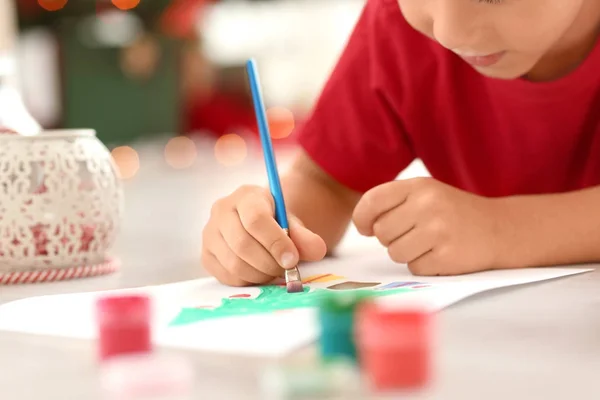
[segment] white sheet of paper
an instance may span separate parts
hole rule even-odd
[[[273,313],[208,320],[185,326],[169,327],[169,322],[178,314],[182,307],[216,304],[223,298],[242,293],[256,295],[261,291],[257,288],[233,288],[220,285],[211,278],[172,284],[107,292],[96,292],[37,297],[25,299],[6,304],[0,307],[0,330],[78,338],[97,338],[94,311],[94,302],[99,295],[130,292],[147,294],[152,297],[155,311],[154,326],[154,340],[157,345],[198,350],[267,356],[281,356],[317,339],[318,331],[314,308],[298,309],[285,313]],[[327,260],[316,264],[301,266],[303,278],[318,274],[329,273],[345,277],[341,280],[309,285],[316,288],[323,288],[346,281],[373,282],[385,283],[404,281],[431,284],[431,288],[424,290],[414,289],[409,292],[380,298],[380,301],[404,303],[415,301],[420,302],[434,310],[439,310],[471,295],[496,288],[542,281],[587,272],[591,269],[569,268],[545,268],[491,271],[462,276],[448,277],[414,277],[405,266],[392,263],[385,254],[368,252],[358,256]]]

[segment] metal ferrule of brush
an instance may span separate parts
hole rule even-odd
[[[286,282],[295,281],[301,281],[301,279],[299,271],[297,267],[297,266],[293,268],[285,271],[285,278]],[[289,229],[287,228],[283,228],[284,232],[289,236]]]
[[[291,269],[285,271],[285,276],[286,282],[296,281],[300,281],[301,280],[299,271],[297,267],[295,267]]]

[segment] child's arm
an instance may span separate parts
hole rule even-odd
[[[524,196],[509,197],[497,200],[503,214],[507,217],[501,233],[501,250],[499,254],[499,265],[509,268],[550,265],[560,265],[600,261],[600,186],[575,192],[559,194]]]
[[[333,251],[340,241],[345,233],[351,220],[353,210],[360,198],[360,194],[349,189],[336,182],[309,158],[302,150],[296,158],[289,171],[281,177],[285,197],[287,212],[298,217],[307,228],[324,239],[329,253]]]
[[[288,211],[302,220],[306,227],[323,238],[330,252],[335,248],[346,231],[355,207],[360,202],[355,218],[359,231],[368,236],[377,236],[395,261],[409,263],[419,258],[428,262],[413,264],[413,272],[424,275],[433,274],[449,275],[491,268],[517,268],[558,265],[600,261],[600,187],[570,193],[496,198],[483,198],[445,185],[433,179],[421,179],[391,182],[372,189],[361,201],[361,195],[344,187],[332,179],[301,152],[286,175],[282,178]],[[410,254],[423,255],[419,252],[429,246],[441,257],[411,257]],[[406,232],[411,229],[413,234],[423,232],[415,242]],[[411,228],[419,224],[419,231]],[[472,270],[463,270],[471,264]],[[432,267],[434,262],[441,270]],[[402,232],[404,224],[409,228]]]

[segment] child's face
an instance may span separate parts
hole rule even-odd
[[[565,40],[565,35],[573,25],[586,0],[398,0],[402,11],[409,24],[414,28],[462,57],[482,74],[492,77],[507,79],[513,79],[527,74],[545,54],[552,50],[561,40]]]

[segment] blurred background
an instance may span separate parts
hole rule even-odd
[[[93,128],[116,157],[131,161],[132,150],[144,143],[171,138],[171,152],[190,159],[189,138],[195,142],[209,138],[217,141],[221,149],[256,146],[258,138],[244,64],[249,57],[257,58],[274,145],[294,145],[294,130],[307,115],[337,60],[366,0],[1,0],[14,2],[18,16],[19,37],[16,46],[19,69],[19,84],[25,105],[36,120],[46,129],[73,128]],[[126,176],[133,171],[123,171]]]
[[[127,267],[119,278],[124,285],[156,284],[197,277],[201,236],[213,202],[243,184],[266,184],[267,180],[244,63],[251,57],[257,59],[277,161],[281,169],[286,168],[295,149],[295,132],[309,114],[357,21],[366,0],[0,0],[0,67],[3,47],[7,47],[7,7],[13,9],[16,36],[12,49],[18,66],[17,85],[26,108],[44,129],[92,128],[112,153],[125,187],[125,218],[115,252]]]
[[[16,84],[27,109],[44,129],[92,128],[110,151],[123,181],[125,190],[125,212],[120,238],[114,251],[128,267],[123,283],[132,284],[155,284],[197,277],[201,236],[213,202],[244,184],[267,184],[267,178],[244,64],[250,56],[257,60],[279,169],[285,170],[293,157],[297,129],[308,116],[358,19],[366,0],[0,0],[0,79],[2,75],[3,55],[10,54],[17,62]],[[418,160],[400,175],[405,177],[429,175]],[[153,265],[158,266],[154,273],[145,273],[143,283],[136,264],[142,271]],[[8,111],[0,104],[0,127]],[[349,236],[359,238],[357,231],[351,227]]]

